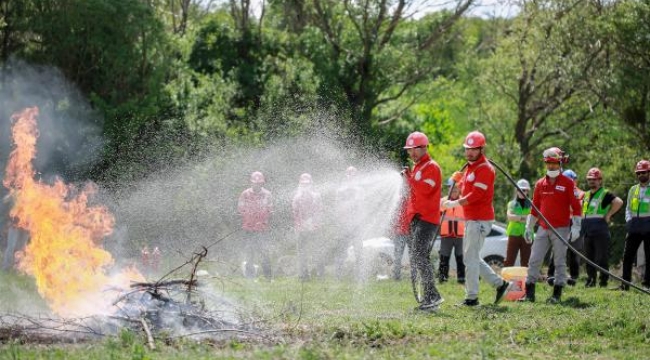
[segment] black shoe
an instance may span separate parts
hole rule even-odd
[[[459,284],[465,284],[465,278],[458,278],[457,281]]]
[[[465,299],[464,301],[458,304],[458,306],[463,306],[474,307],[479,305],[479,300],[477,299]]]
[[[535,288],[536,284],[534,283],[526,283],[525,285],[526,291],[525,295],[521,297],[518,301],[523,302],[535,302]]]
[[[567,284],[570,286],[575,286],[576,284],[576,279],[575,279],[571,277],[570,276],[567,280]]]
[[[496,295],[495,299],[494,304],[499,304],[510,289],[512,286],[512,282],[504,280],[503,279],[503,284],[500,286],[496,288]]]
[[[441,276],[438,278],[439,282],[439,283],[443,283],[448,281],[448,278],[443,276]]]
[[[629,285],[625,284],[621,284],[620,286],[613,288],[609,289],[611,290],[618,291],[629,291]]]
[[[593,278],[587,278],[585,285],[586,289],[587,288],[595,287],[596,285],[596,280]]]
[[[599,287],[604,288],[605,288],[609,285],[608,284],[607,282],[601,282],[603,281],[599,282]]]
[[[554,286],[555,277],[551,276],[547,278],[547,284],[550,286]]]
[[[416,310],[424,311],[429,312],[434,312],[438,310],[439,309],[439,305],[435,302],[431,302],[431,303],[422,304],[417,307]]]
[[[547,298],[547,303],[552,304],[557,304],[561,302],[561,298],[563,287],[561,286],[554,286],[553,292],[552,296],[548,299]]]

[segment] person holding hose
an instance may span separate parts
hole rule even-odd
[[[569,269],[570,276],[567,280],[567,284],[574,287],[579,277],[581,261],[580,256],[573,252],[568,250],[567,253],[567,266]],[[582,206],[585,193],[578,186],[578,176],[572,169],[565,169],[562,174],[572,179],[575,185],[574,190],[574,195],[579,201]],[[547,274],[547,282],[550,286],[554,286],[555,276],[555,269],[551,253],[549,257],[550,261]],[[584,246],[583,236],[581,233],[580,237],[572,242],[573,248],[582,253]]]
[[[430,254],[434,237],[438,230],[440,223],[441,172],[439,165],[428,155],[428,137],[422,132],[413,132],[408,137],[404,147],[414,164],[413,169],[407,168],[401,172],[410,188],[410,193],[407,206],[407,218],[410,224],[411,236],[407,237],[411,267],[415,266],[421,277],[421,286],[423,290],[423,298],[418,309],[426,311],[435,311],[444,300],[435,286]]]
[[[533,208],[527,219],[524,236],[527,242],[532,243],[531,255],[526,282],[526,295],[520,300],[535,302],[535,283],[541,276],[541,266],[548,249],[552,248],[556,274],[552,295],[547,301],[551,303],[557,303],[561,301],[562,290],[566,283],[566,258],[567,244],[554,233],[551,228],[556,230],[558,234],[566,240],[575,241],[580,235],[582,212],[579,200],[574,196],[574,184],[571,179],[561,174],[561,164],[566,161],[563,153],[557,146],[545,150],[542,155],[546,168],[546,175],[537,181],[534,188],[533,201]],[[534,235],[534,228],[535,224],[540,224],[537,231]],[[540,215],[546,219],[548,223],[542,219]]]
[[[507,213],[508,225],[506,231],[508,237],[506,254],[506,258],[504,262],[504,267],[510,267],[514,265],[519,253],[521,266],[528,267],[531,250],[531,244],[525,241],[524,236],[526,220],[531,211],[531,202],[526,198],[531,188],[529,182],[524,179],[517,180],[517,186],[522,190],[523,194],[519,191],[515,189],[515,198],[507,204]]]
[[[460,185],[461,197],[456,200],[444,200],[442,207],[446,209],[452,209],[462,205],[465,221],[465,232],[463,240],[463,250],[466,269],[466,297],[460,306],[479,306],[478,296],[479,292],[479,275],[497,289],[494,304],[499,303],[512,286],[511,282],[505,280],[495,273],[491,267],[480,257],[480,251],[495,219],[493,205],[495,170],[484,154],[486,143],[485,135],[477,131],[472,131],[466,137],[463,145],[465,149],[465,155],[468,165],[464,173],[456,172],[451,178]]]
[[[255,272],[254,265],[257,259],[261,258],[261,263],[264,275],[269,280],[272,276],[272,272],[269,254],[271,237],[269,224],[271,215],[273,211],[273,206],[272,195],[270,191],[263,187],[265,183],[265,178],[262,172],[256,171],[250,175],[250,180],[251,186],[242,192],[238,200],[237,210],[241,217],[241,223],[242,229],[246,235],[245,244],[245,258],[246,256],[245,276],[249,278],[255,277]]]

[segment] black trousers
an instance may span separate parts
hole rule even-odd
[[[597,231],[599,232],[588,233],[584,235],[585,253],[588,259],[589,259],[599,266],[609,271],[609,260],[611,237],[609,231]],[[596,280],[598,272],[596,268],[587,263],[586,266],[586,271],[589,279]],[[606,285],[610,276],[606,273],[601,271],[600,280],[600,285]]]
[[[638,248],[643,241],[646,263],[643,284],[645,286],[650,286],[650,264],[648,261],[650,254],[650,233],[628,233],[626,237],[625,243],[623,265],[623,272],[622,277],[624,280],[631,281],[632,266],[636,259]]]
[[[430,258],[430,254],[433,246],[433,236],[437,231],[438,225],[414,218],[410,224],[412,236],[407,238],[411,266],[415,266],[421,275],[421,285],[424,292],[423,304],[434,302],[441,297],[435,286],[434,281],[434,274]]]

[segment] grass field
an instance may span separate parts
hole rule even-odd
[[[481,283],[481,306],[477,308],[463,308],[454,306],[464,298],[463,287],[453,282],[438,286],[446,301],[437,313],[422,313],[414,310],[415,304],[408,281],[369,281],[363,285],[331,279],[302,283],[294,279],[277,279],[273,281],[236,279],[231,281],[213,279],[213,286],[228,295],[238,309],[256,320],[259,331],[243,338],[219,341],[181,339],[172,341],[157,340],[155,351],[147,349],[144,334],[124,331],[118,335],[91,343],[69,344],[35,344],[18,339],[1,344],[0,359],[213,359],[217,358],[282,359],[367,359],[388,358],[411,359],[435,358],[448,359],[540,359],[563,358],[592,359],[642,359],[650,357],[650,297],[635,291],[623,292],[597,288],[587,289],[580,285],[566,288],[561,305],[550,305],[545,303],[552,290],[546,284],[537,286],[537,303],[504,302],[498,306],[493,306],[494,290],[485,283]],[[2,274],[0,287],[3,313],[24,310],[27,300],[36,297],[27,277]],[[31,306],[44,306],[39,300],[34,300]],[[20,297],[12,295],[18,288]]]

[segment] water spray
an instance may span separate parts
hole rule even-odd
[[[538,213],[540,218],[548,225],[551,230],[568,248],[570,250],[596,269],[607,274],[613,278],[650,296],[650,291],[623,279],[620,277],[613,274],[607,270],[601,267],[592,261],[572,246],[569,241],[562,237],[533,203],[531,199],[526,195],[516,182],[504,169],[491,159],[487,160],[494,166],[507,178],[509,182],[513,184],[519,193],[530,202],[532,206]]]

